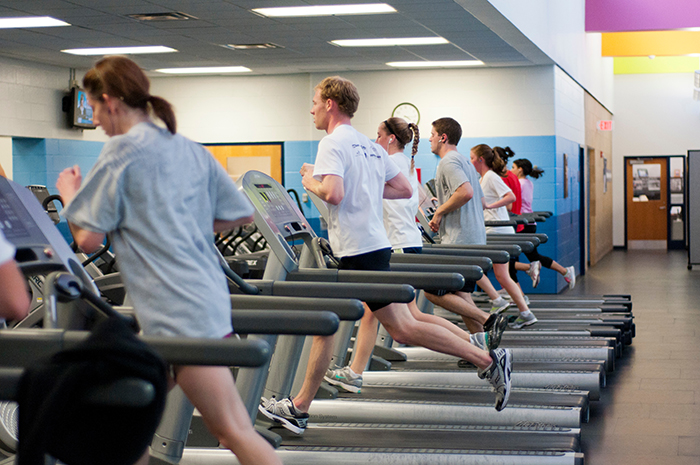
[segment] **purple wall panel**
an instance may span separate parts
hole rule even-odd
[[[700,27],[700,1],[695,0],[586,0],[586,32],[613,32],[628,31],[661,30]]]

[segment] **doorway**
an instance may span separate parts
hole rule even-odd
[[[669,240],[668,179],[669,157],[625,157],[625,183],[626,201],[625,205],[626,221],[626,245],[628,249],[648,249],[667,250]]]

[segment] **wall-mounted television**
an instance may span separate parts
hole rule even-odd
[[[93,109],[88,103],[87,94],[84,90],[78,87],[73,87],[70,92],[70,94],[64,101],[64,110],[68,110],[70,124],[74,127],[86,129],[96,129],[96,126],[93,121]]]

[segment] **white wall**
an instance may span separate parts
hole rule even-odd
[[[555,134],[559,136],[580,144],[585,146],[585,122],[584,91],[575,81],[559,68],[555,66],[554,71],[555,107]]]
[[[465,137],[554,135],[554,104],[552,66],[542,67],[488,69],[352,72],[342,74],[357,85],[361,98],[359,109],[353,121],[358,129],[372,138],[379,123],[391,115],[393,108],[401,102],[412,102],[421,112],[420,132],[426,139],[431,122],[440,117],[451,116],[462,124]],[[180,132],[200,142],[254,142],[292,140],[318,140],[324,135],[313,127],[310,109],[314,87],[326,74],[236,77],[165,77],[152,79],[152,93],[168,99],[176,108]]]
[[[600,34],[585,34],[585,0],[487,0],[497,9],[538,47],[568,73],[609,110],[613,99],[611,83],[613,79],[612,70],[612,59],[601,57]]]
[[[613,138],[613,186],[614,200],[613,213],[614,217],[613,240],[615,246],[623,246],[625,241],[624,232],[624,171],[623,157],[628,156],[685,155],[689,149],[700,149],[700,102],[693,101],[693,73],[680,73],[678,74],[651,74],[615,75],[615,108]]]
[[[0,136],[6,136],[100,140],[105,140],[102,131],[87,130],[83,131],[69,128],[66,115],[62,110],[61,98],[69,91],[69,69],[44,65],[0,57]]]

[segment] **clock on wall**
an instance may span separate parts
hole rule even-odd
[[[418,125],[420,118],[420,114],[418,108],[413,104],[408,102],[404,102],[397,105],[394,109],[392,113],[392,117],[398,117],[402,118],[408,122]]]

